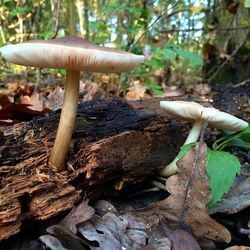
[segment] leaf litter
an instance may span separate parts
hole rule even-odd
[[[115,246],[119,248],[112,249],[121,249],[125,246],[128,249],[170,249],[200,249],[195,239],[199,240],[206,238],[222,241],[229,242],[231,237],[229,231],[208,215],[218,212],[231,213],[235,213],[249,206],[249,181],[248,179],[235,185],[228,194],[224,195],[223,199],[207,211],[206,204],[211,198],[211,194],[209,186],[208,177],[206,173],[204,163],[206,148],[205,144],[190,151],[186,157],[179,161],[179,174],[168,179],[166,185],[167,190],[171,195],[166,199],[149,206],[146,210],[149,212],[131,210],[121,214],[117,210],[111,203],[102,200],[97,202],[93,207],[89,206],[87,200],[80,204],[66,217],[59,224],[51,226],[46,231],[50,234],[40,236],[41,241],[46,245],[52,249],[111,249]],[[14,119],[10,121],[16,123],[20,116],[26,119],[31,119],[38,115],[43,115],[42,105],[44,105],[52,110],[55,110],[61,107],[63,98],[63,89],[58,85],[55,89],[49,90],[49,94],[45,97],[40,95],[35,91],[26,86],[24,90],[17,92],[22,95],[17,104],[6,95],[1,94],[0,101],[1,108],[0,113],[4,115],[4,119]],[[249,249],[236,246],[231,249]],[[184,239],[185,243],[180,243],[180,239]],[[177,244],[186,244],[185,246]]]
[[[224,242],[231,242],[231,237],[230,232],[222,225],[209,216],[211,212],[206,206],[211,198],[211,192],[209,184],[209,178],[205,168],[206,168],[207,147],[205,143],[199,142],[188,152],[184,158],[178,161],[179,174],[169,177],[166,182],[166,189],[170,194],[166,199],[152,203],[148,207],[140,209],[135,209],[129,205],[123,205],[120,211],[108,201],[100,200],[92,205],[88,205],[88,201],[84,201],[71,211],[69,215],[62,220],[58,225],[54,225],[47,229],[48,234],[40,237],[41,241],[52,249],[57,249],[59,243],[67,249],[153,249],[191,249],[189,250],[203,249],[201,243],[203,241],[210,245],[209,240]],[[77,240],[82,248],[66,248],[65,239]],[[50,247],[54,244],[55,247]]]

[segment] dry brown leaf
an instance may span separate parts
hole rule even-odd
[[[95,211],[93,208],[88,205],[88,200],[83,200],[79,205],[73,208],[70,212],[60,223],[61,225],[65,227],[76,235],[77,231],[76,225],[83,222],[88,220],[94,215]]]
[[[172,242],[173,249],[176,250],[184,250],[182,249],[189,250],[201,250],[200,246],[199,245],[195,239],[194,239],[192,235],[183,230],[175,230],[170,234],[170,238]]]
[[[11,102],[8,97],[7,95],[0,93],[0,106],[3,108],[11,104]]]
[[[126,100],[139,100],[144,98],[148,98],[152,96],[152,93],[151,93],[149,88],[144,84],[138,80],[132,82],[130,87],[129,87],[128,91],[125,96]]]
[[[103,250],[110,249],[108,250],[125,249],[138,250],[142,249],[146,244],[146,238],[148,237],[146,231],[146,226],[141,222],[137,221],[137,219],[131,215],[131,216],[123,215],[125,216],[117,216],[112,213],[106,213],[102,217],[95,215],[88,221],[78,225],[78,230],[84,237],[86,239],[91,242],[97,242],[99,246],[92,246],[91,249],[96,249]]]
[[[211,195],[208,176],[206,172],[206,156],[207,148],[205,144],[201,146],[197,146],[188,152],[186,156],[178,162],[179,174],[170,177],[166,183],[166,188],[171,195],[166,199],[156,204],[157,208],[162,213],[164,217],[180,225],[188,226],[196,236],[203,238],[208,238],[217,241],[231,242],[231,237],[230,232],[224,227],[209,216],[206,207],[207,202],[211,199]]]
[[[50,249],[53,250],[67,250],[65,249],[72,250],[85,250],[90,249],[87,242],[83,239],[82,239],[71,232],[64,227],[59,225],[53,225],[46,229],[46,231],[52,235],[43,235],[38,238]]]
[[[150,229],[149,239],[148,237],[148,243],[144,250],[171,250],[171,245],[172,247],[171,241],[168,236],[170,230],[166,222],[166,221],[161,218],[153,216],[153,222],[152,220],[152,216],[153,215],[145,217]]]
[[[23,104],[27,104],[31,105],[28,107],[33,110],[40,111],[42,111],[44,107],[43,106],[43,102],[41,101],[39,93],[38,93],[35,91],[34,91],[31,96],[26,95],[22,97],[21,102]]]
[[[52,110],[56,110],[61,108],[63,104],[64,96],[64,91],[58,84],[53,91],[49,94],[46,101],[45,102],[45,106],[51,109]]]
[[[94,208],[95,210],[97,215],[102,216],[107,213],[110,212],[111,212],[116,215],[119,216],[119,213],[115,207],[109,202],[105,200],[99,200],[95,203]]]

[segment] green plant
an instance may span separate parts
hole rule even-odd
[[[207,153],[207,164],[206,166],[207,172],[210,178],[210,185],[211,189],[212,197],[207,206],[211,207],[215,204],[221,199],[223,195],[229,191],[232,185],[237,174],[240,174],[240,169],[241,165],[239,159],[231,153],[221,150],[227,147],[241,147],[245,149],[249,149],[250,141],[250,124],[247,128],[241,131],[224,136],[216,141],[213,145],[213,149],[208,148]],[[192,147],[195,143],[191,143],[182,146],[180,151],[177,157],[179,159],[183,158],[186,154]]]
[[[149,59],[140,65],[136,70],[131,73],[131,77],[137,77],[141,78],[152,91],[157,95],[162,95],[163,92],[160,86],[153,82],[149,78],[153,71],[159,69],[163,69],[166,65],[168,63],[174,67],[172,68],[181,68],[185,66],[186,69],[189,69],[190,72],[194,72],[203,65],[203,61],[201,57],[197,54],[186,50],[181,47],[181,46],[173,44],[167,44],[161,48],[159,47],[151,46],[152,50],[152,53]],[[142,48],[136,47],[132,52],[138,53],[142,53]]]

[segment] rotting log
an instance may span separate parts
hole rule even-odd
[[[153,174],[156,170],[172,161],[185,139],[186,133],[190,126],[188,123],[173,119],[159,109],[159,99],[150,99],[142,101],[128,103],[118,97],[113,99],[96,100],[79,105],[76,124],[65,170],[61,172],[49,167],[47,163],[54,140],[59,118],[59,111],[48,117],[38,118],[29,122],[17,124],[13,126],[0,128],[0,240],[17,233],[24,218],[32,218],[40,220],[44,220],[70,208],[83,196],[92,197],[97,197],[105,192],[123,188],[123,187],[142,180],[146,177]],[[238,110],[244,119],[249,119],[249,110],[245,103],[236,103],[237,109],[232,112],[237,115]],[[204,104],[206,98],[185,96],[181,99],[194,100]],[[218,107],[227,111],[228,106],[225,102],[225,107]],[[219,101],[223,95],[219,94]]]

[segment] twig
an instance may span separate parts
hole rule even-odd
[[[157,22],[164,16],[168,14],[168,16],[169,17],[180,12],[187,11],[189,10],[187,9],[178,10],[169,14],[168,13],[169,11],[170,10],[176,7],[178,3],[177,1],[172,7],[168,9],[156,18],[154,22],[148,26],[140,37],[134,42],[132,46],[129,50],[131,52],[139,41],[141,41],[149,30],[153,27],[153,25]]]
[[[54,19],[54,32],[52,37],[50,38],[52,39],[56,38],[58,33],[59,27],[60,14],[61,0],[58,0],[57,3],[56,14],[55,12]]]
[[[209,31],[209,29],[201,28],[192,28],[188,29],[176,29],[162,30],[158,32],[160,33],[164,33],[181,32],[186,32],[203,31]],[[249,24],[248,26],[243,26],[229,27],[217,29],[215,28],[214,30],[220,31],[237,30],[242,29],[246,29],[250,28]]]
[[[249,39],[250,37],[250,29],[249,29],[247,34],[245,38],[241,43],[232,53],[229,57],[230,58],[234,57],[238,52],[240,49],[241,48],[242,48]],[[224,67],[228,62],[228,60],[225,60],[220,66],[216,72],[207,80],[209,84],[210,83]]]
[[[237,87],[246,85],[246,83],[250,83],[250,78],[248,79],[246,79],[241,82],[238,83],[233,86],[233,88],[237,88]]]

